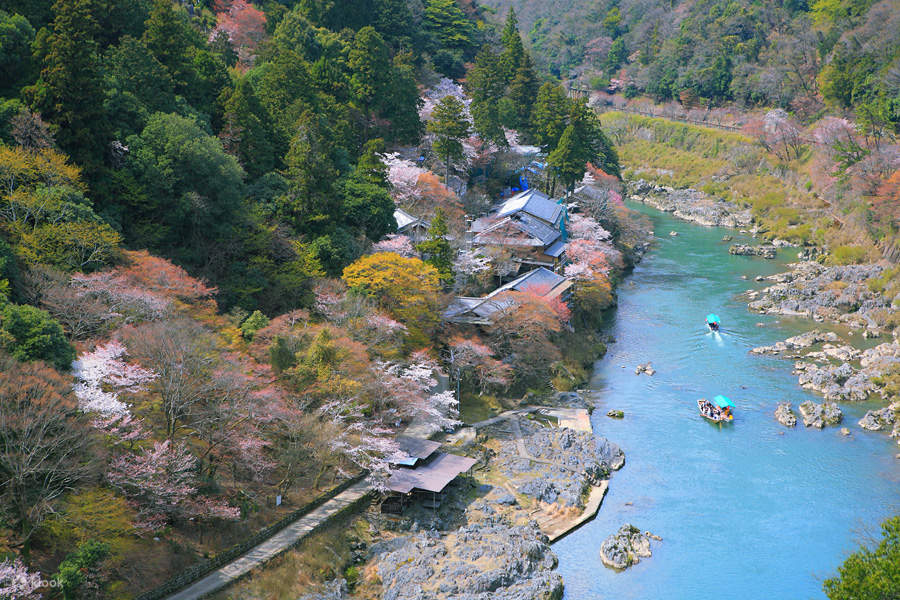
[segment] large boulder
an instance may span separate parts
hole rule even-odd
[[[786,427],[794,427],[797,422],[796,416],[792,409],[790,402],[780,402],[775,411],[774,415],[777,421]]]
[[[603,543],[600,550],[600,558],[605,565],[617,569],[625,569],[639,562],[641,558],[651,557],[650,537],[639,529],[630,524],[624,524],[616,533],[609,536]]]
[[[806,401],[799,406],[805,427],[813,427],[821,429],[828,425],[837,425],[842,421],[843,415],[841,410],[836,404],[827,401],[820,404],[815,403],[811,401]]]

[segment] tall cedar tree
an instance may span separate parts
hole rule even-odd
[[[278,166],[279,160],[274,142],[275,136],[271,121],[261,104],[252,86],[246,78],[242,78],[237,83],[224,104],[223,126],[219,136],[226,151],[236,157],[251,179],[255,179],[273,170]]]
[[[461,101],[454,96],[448,95],[441,99],[434,110],[432,120],[428,125],[428,130],[436,136],[433,146],[435,152],[445,160],[446,170],[445,183],[449,184],[450,168],[452,159],[463,157],[462,141],[469,135],[469,124],[465,116],[465,107]]]
[[[490,47],[485,46],[476,57],[475,62],[467,75],[466,86],[471,102],[471,111],[474,129],[484,139],[490,140],[501,145],[505,145],[506,141],[500,117],[499,100],[503,97],[505,89],[498,56]]]
[[[388,48],[382,36],[371,26],[367,26],[357,32],[350,47],[348,61],[351,74],[350,78],[353,91],[360,108],[366,116],[368,126],[374,114],[382,114],[382,106],[389,94],[389,86],[391,82],[391,70],[392,66]]]
[[[564,89],[559,85],[547,82],[539,89],[533,111],[532,120],[533,134],[538,143],[545,152],[549,152],[555,148],[567,125],[566,118],[569,111],[569,102]]]
[[[103,90],[96,37],[99,28],[95,15],[97,8],[94,0],[58,0],[54,5],[55,16],[50,33],[43,29],[36,42],[37,54],[41,59],[42,67],[39,81],[26,92],[34,108],[57,128],[56,138],[59,144],[77,163],[87,167],[99,167],[108,140],[107,121],[103,108]]]
[[[523,56],[519,66],[510,84],[507,96],[515,109],[513,115],[514,122],[510,125],[515,128],[523,129],[529,126],[538,89],[539,81],[530,55],[526,52]]]
[[[431,222],[428,232],[428,239],[416,245],[416,249],[423,254],[425,262],[435,268],[442,283],[449,285],[453,283],[453,251],[447,239],[449,231],[446,219],[442,210],[438,207]]]
[[[506,85],[511,82],[519,68],[526,53],[518,29],[518,20],[513,8],[510,7],[505,25],[501,35],[501,42],[503,49],[500,58],[501,71]]]

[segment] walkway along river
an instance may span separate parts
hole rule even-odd
[[[738,296],[755,285],[754,276],[776,273],[797,254],[789,248],[775,261],[729,255],[721,237],[734,231],[696,226],[639,205],[653,220],[659,242],[619,289],[619,305],[610,329],[617,341],[598,365],[591,385],[598,408],[593,414],[595,431],[621,445],[628,457],[625,467],[614,475],[599,517],[554,545],[568,600],[613,599],[618,600],[791,599],[825,598],[821,584],[868,533],[876,533],[883,518],[900,511],[900,461],[894,458],[898,446],[885,435],[869,433],[855,425],[867,408],[863,405],[842,405],[850,437],[841,436],[838,428],[787,430],[772,418],[778,401],[821,400],[799,388],[789,360],[747,354],[751,347],[773,343],[814,327],[810,322],[751,314]],[[603,566],[598,555],[601,542],[627,521],[664,538],[653,545],[653,557],[619,573]],[[723,426],[708,423],[698,415],[695,400],[722,393],[737,404],[735,423]],[[712,311],[722,318],[723,333],[709,334],[703,318]],[[651,360],[657,372],[653,377],[634,375],[635,365]],[[605,417],[608,409],[625,410],[623,421]]]

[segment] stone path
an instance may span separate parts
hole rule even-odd
[[[199,600],[225,587],[250,571],[275,557],[295,544],[307,535],[315,528],[340,511],[363,498],[371,489],[368,483],[364,480],[353,485],[318,508],[310,512],[232,562],[206,576],[180,591],[167,597],[167,600]]]

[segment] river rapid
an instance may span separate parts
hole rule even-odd
[[[783,428],[772,416],[778,402],[822,401],[799,387],[790,360],[747,354],[752,347],[771,344],[816,326],[809,321],[751,314],[739,296],[745,290],[765,286],[752,278],[777,273],[796,256],[796,249],[783,250],[776,261],[729,255],[721,238],[735,232],[685,223],[653,209],[635,205],[652,219],[658,242],[618,290],[619,303],[610,320],[609,331],[616,341],[596,367],[590,388],[597,407],[592,417],[595,431],[620,445],[626,452],[626,466],[612,477],[609,492],[596,519],[554,544],[568,600],[823,599],[822,583],[868,534],[877,534],[881,520],[900,511],[900,461],[893,456],[900,450],[886,435],[863,431],[855,423],[872,405],[843,404],[844,424],[853,434],[844,438],[836,427],[823,429]],[[603,566],[598,555],[601,542],[627,521],[664,539],[653,543],[653,556],[620,573]],[[719,426],[704,421],[697,412],[696,398],[728,395],[737,406],[734,424]],[[722,334],[708,333],[703,317],[713,311],[722,318]],[[651,361],[657,372],[653,377],[633,373],[636,364]],[[617,420],[605,416],[608,409],[625,410],[625,419]]]

